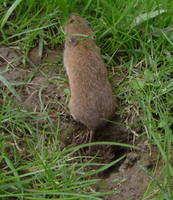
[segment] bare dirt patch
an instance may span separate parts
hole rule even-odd
[[[147,145],[145,147],[145,141],[143,147],[137,151],[133,151],[126,154],[126,158],[119,167],[115,172],[115,170],[111,172],[110,176],[102,181],[96,187],[98,191],[106,191],[110,190],[114,193],[105,197],[105,200],[113,200],[118,199],[125,200],[129,199],[130,200],[138,200],[142,199],[143,196],[148,184],[151,180],[150,181],[149,177],[144,169],[145,169],[149,172],[152,170],[156,161],[155,155],[156,153],[154,149],[152,150],[152,154],[150,154]]]

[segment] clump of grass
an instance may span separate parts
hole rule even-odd
[[[132,113],[137,113],[143,128],[143,133],[151,144],[158,148],[158,162],[163,163],[159,168],[160,174],[156,176],[158,172],[157,165],[155,171],[152,173],[145,172],[151,177],[151,181],[143,199],[172,199],[172,180],[173,174],[172,159],[172,144],[173,140],[172,131],[172,93],[173,89],[172,78],[173,69],[172,64],[172,25],[173,19],[172,14],[173,2],[166,0],[148,1],[128,0],[124,1],[102,0],[66,0],[52,1],[46,0],[14,1],[6,0],[0,6],[1,45],[12,45],[19,46],[26,56],[32,47],[37,46],[40,41],[44,47],[54,48],[58,45],[63,45],[63,33],[62,28],[67,17],[72,12],[77,12],[89,20],[96,35],[97,43],[100,47],[105,60],[109,67],[109,74],[112,80],[116,77],[122,77],[122,81],[117,81],[118,86],[113,84],[114,92],[123,103],[119,106],[119,114],[125,116],[126,107]],[[27,113],[21,110],[16,110],[14,105],[9,104],[9,100],[3,99],[0,114],[1,124],[0,147],[2,153],[0,157],[1,165],[0,197],[8,199],[12,195],[17,198],[40,199],[52,198],[71,199],[76,199],[87,198],[88,193],[82,193],[89,191],[88,186],[96,182],[95,180],[81,181],[83,170],[79,167],[79,163],[71,165],[67,162],[71,159],[69,155],[59,151],[58,127],[53,127],[47,114],[45,119],[32,118],[33,113]],[[33,126],[25,121],[29,119],[39,123],[39,120],[48,120],[47,123],[52,127],[48,130],[43,128]],[[90,198],[97,199],[96,194],[91,194]]]
[[[135,60],[133,56],[131,59],[132,64],[129,70],[127,67],[127,78],[125,82],[123,82],[122,87],[126,89],[121,93],[122,97],[126,100],[129,105],[133,105],[138,111],[138,116],[141,118],[146,136],[151,143],[151,145],[157,146],[159,154],[158,160],[163,161],[163,166],[161,170],[159,168],[159,177],[157,168],[153,174],[148,174],[153,182],[148,189],[144,197],[147,198],[152,192],[154,187],[153,184],[155,184],[156,188],[156,199],[172,199],[172,182],[171,180],[173,175],[172,160],[172,144],[173,140],[172,129],[172,91],[173,91],[171,74],[173,73],[172,60],[170,56],[172,52],[166,53],[168,51],[169,45],[164,37],[160,36],[160,38],[156,38],[156,40],[150,37],[145,40],[141,37],[139,40],[141,44],[143,52],[143,60],[138,63],[134,63]]]
[[[99,200],[103,195],[111,193],[109,192],[103,193],[94,191],[91,186],[97,183],[100,179],[92,178],[90,177],[105,170],[114,165],[125,157],[120,157],[119,159],[115,160],[108,164],[99,164],[93,162],[93,157],[88,157],[88,162],[82,163],[82,156],[77,156],[76,151],[87,146],[87,144],[69,148],[61,149],[59,140],[60,128],[52,122],[47,113],[28,112],[15,105],[8,96],[2,93],[4,97],[4,101],[0,110],[0,122],[1,120],[0,128],[1,132],[0,139],[0,149],[1,153],[0,158],[0,198],[5,199],[17,198],[18,199],[65,199],[92,199]],[[118,145],[131,148],[133,146],[113,143],[110,142],[110,145]],[[95,166],[97,168],[88,172],[87,168]],[[106,142],[102,142],[102,144],[107,144]]]
[[[3,104],[0,110],[0,117],[1,123],[0,128],[1,132],[0,139],[0,149],[1,153],[0,158],[0,164],[1,168],[0,173],[0,198],[5,199],[15,198],[20,199],[47,199],[51,198],[72,199],[81,199],[79,198],[88,199],[88,198],[95,199],[99,199],[100,193],[91,194],[90,185],[95,184],[98,180],[96,179],[87,180],[84,178],[98,172],[97,171],[86,174],[84,168],[90,165],[98,165],[93,163],[84,164],[76,162],[82,158],[73,156],[74,152],[80,147],[76,147],[69,149],[60,150],[59,141],[59,131],[58,127],[53,127],[48,116],[45,114],[41,117],[36,115],[39,113],[30,113],[23,110],[19,109],[10,102],[7,103],[7,98],[5,103]],[[50,123],[49,128],[47,127],[46,123]],[[47,128],[43,128],[45,124]]]

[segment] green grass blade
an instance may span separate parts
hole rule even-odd
[[[11,84],[6,78],[1,75],[0,76],[0,80],[9,90],[16,98],[17,99],[20,101],[21,101],[21,99],[19,95],[18,95],[16,91]]]
[[[142,23],[148,20],[156,17],[162,14],[163,13],[167,12],[167,10],[165,10],[161,9],[163,10],[158,10],[147,13],[141,14],[135,18],[131,26],[133,27],[137,26]]]
[[[16,0],[8,10],[3,19],[1,23],[1,30],[6,23],[8,19],[17,6],[19,5],[22,0]]]

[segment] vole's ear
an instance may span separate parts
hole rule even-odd
[[[69,43],[74,46],[78,44],[79,40],[79,37],[77,36],[71,36],[69,39]]]

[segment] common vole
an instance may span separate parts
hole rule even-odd
[[[76,121],[79,121],[93,131],[100,128],[106,123],[105,119],[110,119],[114,112],[114,103],[113,99],[111,86],[108,80],[106,67],[102,59],[98,48],[93,38],[93,32],[88,24],[86,20],[81,17],[76,15],[72,15],[68,20],[65,26],[65,39],[64,60],[64,64],[68,75],[71,93],[71,98],[69,104],[70,113]]]

